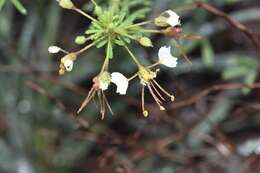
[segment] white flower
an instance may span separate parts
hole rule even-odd
[[[67,72],[68,70],[68,72],[72,71],[74,62],[73,61],[69,59],[65,59],[63,62],[63,64]]]
[[[177,58],[172,56],[171,53],[171,49],[170,45],[169,47],[164,46],[165,47],[161,47],[159,50],[158,55],[160,64],[162,64],[168,67],[173,68],[177,66]]]
[[[112,80],[111,78],[111,82],[115,84],[117,86],[117,90],[116,93],[119,93],[121,95],[125,95],[128,88],[128,83],[129,85],[128,79],[122,74],[118,72],[115,72],[111,74]]]
[[[61,49],[60,47],[55,46],[51,46],[48,48],[48,52],[52,54],[54,54],[58,53]]]
[[[178,18],[180,18],[175,12],[171,10],[168,10],[164,13],[166,13],[170,16],[168,17],[166,22],[173,27],[178,26],[176,25],[180,25],[180,19]]]

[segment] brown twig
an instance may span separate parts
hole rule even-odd
[[[172,108],[176,109],[179,108],[191,105],[198,101],[199,100],[203,97],[204,97],[214,91],[228,90],[232,90],[239,89],[246,87],[253,89],[258,88],[260,88],[260,83],[256,83],[252,85],[247,85],[239,83],[232,83],[230,84],[225,84],[215,85],[209,88],[205,89],[196,95],[192,96],[191,98],[180,101],[172,105]]]
[[[63,111],[68,113],[76,122],[79,126],[80,127],[84,128],[88,128],[89,127],[89,123],[84,119],[74,116],[74,114],[70,112],[67,111],[65,106],[63,102],[54,96],[49,93],[43,88],[39,85],[31,81],[27,81],[26,84],[28,87],[40,94],[46,97],[57,105],[59,109],[61,109]]]
[[[224,12],[218,9],[207,3],[199,1],[195,1],[194,4],[197,8],[205,9],[207,11],[214,15],[221,17],[228,23],[235,28],[246,35],[248,39],[250,39],[253,44],[254,44],[256,48],[260,48],[260,41],[257,35],[253,33],[253,31],[249,28],[243,24],[231,17]]]

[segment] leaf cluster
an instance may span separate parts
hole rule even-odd
[[[106,54],[109,58],[113,58],[113,47],[116,45],[122,46],[131,42],[131,40],[136,40],[141,37],[142,33],[138,32],[139,27],[132,24],[136,21],[145,17],[146,13],[150,11],[149,4],[151,3],[147,0],[142,1],[140,0],[135,0],[131,1],[129,0],[125,0],[119,3],[118,0],[114,0],[109,2],[108,6],[101,6],[103,7],[97,6],[95,8],[95,13],[97,16],[97,21],[93,21],[90,27],[85,32],[88,38],[96,43],[96,48],[100,48],[106,45]]]

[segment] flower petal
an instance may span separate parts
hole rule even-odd
[[[68,59],[64,60],[64,63],[63,63],[66,70],[67,71],[69,72],[72,71],[74,62],[72,61],[73,60]]]
[[[173,68],[177,66],[177,58],[172,56],[171,53],[171,49],[170,45],[169,47],[163,46],[165,47],[161,47],[159,50],[158,55],[160,63],[168,67]]]
[[[167,10],[166,12],[169,16],[167,20],[167,23],[173,27],[178,26],[176,25],[180,25],[180,21],[179,17],[180,19],[179,15],[177,15],[174,11],[170,10]]]
[[[121,95],[125,95],[128,88],[128,83],[129,85],[128,79],[122,74],[118,72],[115,72],[111,74],[112,80],[111,78],[111,82],[115,84],[117,86],[117,90],[116,93],[119,93]]]

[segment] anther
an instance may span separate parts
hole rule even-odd
[[[167,110],[162,106],[160,106],[160,110],[163,111]]]
[[[172,95],[171,97],[171,101],[174,102],[175,101],[175,97]]]
[[[148,111],[144,110],[146,111],[143,111],[143,113],[144,117],[148,117],[149,114]]]

